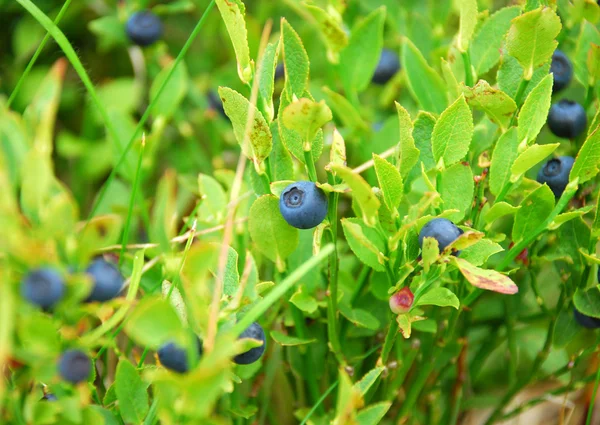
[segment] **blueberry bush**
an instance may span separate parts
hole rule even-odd
[[[438,425],[510,423],[540,406],[555,413],[551,420],[523,419],[521,423],[600,424],[600,408],[594,409],[600,375],[600,301],[598,240],[600,231],[600,7],[594,0],[284,0],[0,0],[0,424],[63,424],[364,425],[385,424]]]

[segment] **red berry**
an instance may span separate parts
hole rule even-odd
[[[409,311],[413,303],[414,299],[414,295],[409,287],[405,287],[390,297],[389,304],[392,311],[396,314],[405,313]]]

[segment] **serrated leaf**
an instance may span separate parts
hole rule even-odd
[[[234,296],[238,289],[240,280],[238,268],[238,254],[236,250],[229,245],[227,248],[227,257],[223,277],[223,294],[229,296]],[[209,267],[211,272],[216,278],[219,272],[218,263],[216,263]],[[221,250],[221,243],[212,243],[217,245],[219,253]]]
[[[544,7],[523,14],[512,20],[512,24],[507,35],[507,41],[506,41],[508,52],[518,60],[524,70],[523,78],[526,80],[531,80],[534,70],[549,61],[558,43],[555,39],[561,29],[561,21],[555,11],[548,7]]]
[[[488,239],[482,239],[473,245],[462,250],[460,256],[462,258],[470,263],[475,266],[480,266],[486,263],[489,257],[495,254],[504,250],[499,244]]]
[[[175,174],[172,170],[168,170],[160,180],[156,189],[155,201],[151,216],[151,221],[150,236],[152,240],[158,242],[163,252],[168,252],[171,246],[171,240],[176,234],[176,226],[177,214],[176,199],[177,183]]]
[[[296,32],[287,21],[284,17],[281,22],[282,51],[285,70],[285,94],[290,102],[294,96],[299,98],[302,97],[307,88],[309,72],[309,60],[308,55],[300,38]]]
[[[399,121],[400,139],[398,149],[397,165],[400,171],[401,177],[405,179],[418,161],[420,153],[419,149],[416,148],[413,136],[414,128],[408,111],[397,102],[395,102],[397,112]]]
[[[385,270],[383,263],[384,259],[383,253],[385,250],[385,244],[375,229],[368,227],[359,218],[343,218],[341,221],[344,234],[349,246],[357,257],[364,263],[375,270],[381,272]]]
[[[354,384],[354,389],[358,391],[364,397],[367,393],[369,389],[373,386],[381,374],[386,368],[384,367],[378,367],[371,370],[364,375],[359,381]]]
[[[311,314],[315,312],[318,308],[318,304],[315,298],[305,292],[303,287],[304,286],[300,285],[297,290],[290,299],[290,302],[294,304],[297,308],[306,313]]]
[[[408,85],[413,97],[424,110],[438,114],[443,112],[447,105],[446,90],[444,82],[437,72],[429,66],[421,53],[413,43],[409,39],[405,39],[401,51],[401,62],[404,67],[408,82]]]
[[[450,261],[456,266],[467,280],[474,286],[478,288],[506,294],[514,294],[518,292],[518,286],[507,276],[490,269],[488,270],[482,269],[475,266],[463,259],[455,257],[450,257]]]
[[[443,206],[445,210],[451,209],[455,209],[460,212],[453,214],[448,217],[451,221],[458,222],[462,220],[471,206],[473,198],[474,186],[473,174],[470,166],[459,163],[441,171],[438,190],[443,201]]]
[[[340,165],[334,165],[330,168],[336,175],[344,180],[352,190],[352,196],[361,208],[363,221],[369,226],[374,226],[376,222],[380,203],[369,184],[358,174],[353,172],[351,169]]]
[[[497,64],[500,58],[502,45],[506,34],[510,28],[512,19],[518,16],[521,11],[519,6],[501,8],[482,24],[474,37],[470,47],[471,55],[476,72],[480,75],[484,74]]]
[[[459,28],[459,32],[457,38],[457,46],[459,51],[464,53],[468,50],[477,22],[477,0],[458,0],[458,8],[460,13]]]
[[[496,220],[501,217],[508,215],[514,215],[519,210],[520,206],[515,207],[505,202],[494,203],[494,204],[485,214],[484,218],[487,224],[492,224]]]
[[[586,140],[578,153],[569,177],[571,182],[578,178],[580,183],[584,183],[594,178],[600,170],[600,132],[597,128]]]
[[[481,80],[472,88],[462,85],[462,91],[468,104],[475,109],[479,109],[484,111],[491,121],[498,125],[504,131],[507,129],[513,115],[517,108],[517,106],[512,98],[502,91],[491,87],[486,80]]]
[[[279,50],[279,40],[277,40],[273,43],[268,43],[263,53],[261,63],[257,71],[258,73],[257,77],[259,82],[259,91],[260,101],[266,114],[266,118],[269,123],[274,119],[274,109],[273,100],[274,84],[275,70],[278,58]]]
[[[282,119],[278,118],[277,122],[280,138],[287,150],[302,163],[305,164],[304,149],[304,141],[299,133],[286,127],[283,123]],[[314,161],[317,161],[321,156],[323,149],[323,131],[319,129],[310,144],[312,148],[312,156]],[[290,103],[286,96],[281,96],[279,108],[278,117],[282,117],[284,111]]]
[[[462,159],[467,154],[474,130],[472,115],[463,95],[443,112],[434,127],[432,138],[432,147],[435,160],[438,165],[442,163],[444,167],[449,167]]]
[[[164,300],[160,297],[146,297],[139,303],[129,315],[125,325],[125,329],[129,337],[137,343],[155,349],[164,343],[170,340],[181,338],[183,331],[182,324],[177,314],[168,301]]]
[[[402,336],[406,339],[410,338],[411,334],[411,323],[410,316],[407,314],[401,314],[397,316],[396,320],[398,324],[400,332],[401,332]]]
[[[331,62],[337,63],[339,59],[339,52],[347,46],[348,42],[348,36],[340,24],[340,21],[332,15],[319,7],[303,2],[302,5],[306,11],[310,14],[315,21],[319,30],[319,34],[323,40],[327,48],[328,57]]]
[[[582,291],[581,287],[577,289],[573,298],[576,309],[585,315],[590,316],[596,318],[600,318],[600,291],[597,285]]]
[[[149,410],[147,389],[148,385],[143,382],[134,366],[127,359],[121,359],[116,369],[115,384],[115,389],[116,397],[119,403],[119,412],[125,423],[142,423],[144,420]]]
[[[166,280],[163,280],[161,287],[163,297],[169,301],[172,306],[179,317],[182,323],[188,323],[187,318],[187,314],[186,310],[185,303],[178,288],[170,282]]]
[[[534,232],[544,221],[548,216],[554,207],[555,198],[553,193],[547,185],[543,185],[530,193],[520,204],[521,207],[515,217],[512,234],[512,238],[515,244],[519,242]]]
[[[278,331],[271,331],[270,334],[271,338],[278,344],[282,346],[296,346],[309,344],[313,343],[317,341],[316,339],[312,339],[300,338],[284,334]]]
[[[373,154],[374,166],[381,190],[382,190],[384,200],[389,209],[393,211],[399,204],[402,198],[403,192],[403,183],[402,178],[397,168],[391,164],[386,160],[375,154]]]
[[[433,169],[436,165],[432,150],[431,141],[434,127],[437,119],[431,114],[422,111],[418,114],[414,124],[414,128],[412,133],[416,146],[419,151],[419,160],[416,162],[422,162],[426,171]],[[420,167],[415,167],[412,172],[421,172]]]
[[[530,146],[517,157],[511,169],[512,176],[511,177],[511,182],[515,182],[525,174],[529,170],[553,153],[560,145],[560,143],[553,144],[542,145],[534,144]]]
[[[236,56],[238,73],[239,77],[243,83],[248,83],[251,81],[253,72],[248,45],[248,37],[245,20],[245,6],[241,0],[216,0],[216,3],[226,27],[233,45]]]
[[[230,118],[236,139],[241,147],[244,154],[255,163],[257,170],[261,167],[264,161],[269,155],[272,149],[272,135],[269,126],[261,112],[239,93],[227,87],[219,87],[219,94],[221,98],[226,115]],[[248,133],[248,143],[245,143],[245,137],[248,118],[251,109],[252,111],[253,121]]]
[[[579,209],[560,214],[548,225],[548,230],[555,230],[559,228],[563,224],[571,220],[581,217],[586,214],[590,212],[593,208],[593,206],[589,206]]]
[[[327,87],[323,87],[323,91],[327,98],[329,104],[333,109],[335,115],[344,125],[346,127],[353,129],[359,129],[364,130],[368,128],[360,113],[355,108],[345,97]]]
[[[203,222],[219,224],[223,221],[226,215],[226,209],[228,201],[222,186],[211,176],[203,174],[198,174],[198,183],[200,200],[201,204],[198,210],[198,219]]]
[[[527,141],[530,145],[535,139],[546,122],[551,101],[553,81],[553,74],[548,74],[528,95],[518,115],[518,136],[520,142]]]
[[[513,127],[501,136],[496,143],[493,153],[490,168],[490,190],[494,195],[498,196],[506,185],[510,183],[511,171],[513,164],[518,155],[518,149],[519,141],[516,128]]]
[[[416,300],[414,306],[425,305],[433,305],[441,307],[452,307],[458,309],[460,305],[458,298],[452,291],[447,288],[442,287],[438,287],[432,289],[428,291]]]
[[[592,24],[585,19],[582,23],[581,30],[575,47],[575,51],[572,58],[575,78],[586,88],[590,83],[590,75],[588,67],[588,55],[592,47],[592,43],[597,45],[600,44],[600,31]]]
[[[600,77],[600,46],[592,42],[587,57],[587,65],[589,76],[588,82],[588,86],[593,87]]]
[[[346,90],[352,89],[358,92],[362,91],[368,86],[378,63],[383,45],[383,32],[385,17],[385,7],[379,7],[357,23],[353,29],[347,46],[340,54],[339,72],[343,83]]]
[[[332,119],[332,115],[331,111],[324,101],[318,102],[305,98],[301,98],[291,103],[283,110],[282,119],[284,126],[297,132],[303,140],[303,147],[306,152],[312,149],[311,143],[314,139],[318,130],[325,124]]]
[[[335,128],[333,132],[332,138],[332,142],[330,152],[330,164],[334,164],[343,166],[347,166],[346,155],[346,149],[345,142],[340,132]]]
[[[513,57],[507,54],[504,54],[497,72],[497,79],[498,87],[514,99],[516,99],[516,95],[523,76],[523,69],[517,60]],[[550,68],[550,61],[541,67],[536,69],[523,94],[521,100],[530,93],[532,89],[536,87],[539,82],[548,75]]]
[[[276,264],[279,270],[285,270],[285,260],[296,248],[299,242],[298,230],[287,223],[281,215],[279,208],[279,199],[272,195],[264,195],[259,198],[253,203],[249,213],[249,221],[248,226],[250,235],[260,251],[268,258]]]

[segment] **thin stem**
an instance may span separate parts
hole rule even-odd
[[[158,397],[155,397],[150,408],[146,417],[144,420],[143,425],[153,425],[156,421],[156,416],[158,409]]]
[[[340,381],[336,381],[330,386],[317,402],[304,418],[300,425],[305,425],[313,414],[314,414],[318,407],[321,406],[324,401],[327,397],[337,386],[339,382]]]
[[[307,171],[310,181],[315,182],[317,182],[317,175],[315,166],[312,154],[312,150],[304,150],[304,157]]]
[[[397,336],[399,327],[397,322],[394,318],[391,322],[387,332],[379,362],[382,365],[386,365],[389,355],[392,349]]]
[[[337,252],[337,209],[339,194],[335,192],[331,192],[329,200],[329,205],[328,216],[330,224],[330,234],[332,243],[334,248],[329,260],[329,281],[328,292],[329,292],[327,313],[328,321],[328,337],[333,351],[338,361],[341,365],[345,365],[345,361],[342,352],[338,329],[339,329],[338,312],[338,272],[339,264]],[[332,181],[335,181],[332,175]]]
[[[472,68],[471,63],[470,53],[468,49],[467,50],[467,51],[461,53],[463,61],[465,72],[465,83],[468,87],[472,87],[474,85]]]
[[[598,387],[600,380],[600,366],[597,366],[597,370],[596,372],[594,385],[591,399],[589,405],[588,411],[587,414],[586,425],[591,425],[591,422],[596,398]]]
[[[515,96],[515,102],[517,106],[517,110],[514,113],[509,124],[509,127],[513,126],[516,118],[517,117],[520,106],[523,99],[522,99],[529,83],[529,80],[524,80],[526,79],[522,78],[519,84],[516,95]]]
[[[589,85],[586,92],[586,97],[584,103],[584,109],[587,110],[591,104],[594,98],[594,85]]]

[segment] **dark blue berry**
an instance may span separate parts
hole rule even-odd
[[[580,312],[574,307],[573,310],[574,316],[576,320],[581,326],[589,329],[593,329],[600,328],[600,319],[594,317],[588,316]]]
[[[328,207],[328,202],[325,193],[312,182],[306,181],[300,181],[289,185],[281,194],[279,205],[281,214],[288,224],[299,229],[309,229],[315,227],[321,223],[327,215]]]
[[[49,394],[45,394],[42,399],[43,400],[51,402],[57,401],[58,400],[56,396],[54,394],[48,393]]]
[[[107,301],[116,297],[121,290],[124,282],[124,278],[123,276],[115,265],[101,258],[94,259],[85,272],[91,276],[93,283],[93,289],[87,300],[88,302],[97,301]]]
[[[223,104],[221,99],[217,93],[211,90],[212,91],[209,91],[207,95],[209,106],[212,109],[216,111],[222,116],[226,118],[227,118],[227,116],[224,109]]]
[[[61,377],[66,381],[76,384],[87,380],[90,374],[92,365],[89,357],[84,352],[75,349],[71,349],[64,352],[59,360],[58,366]]]
[[[586,129],[587,123],[586,113],[582,105],[576,102],[564,99],[551,106],[547,121],[550,130],[558,137],[573,139],[579,135]]]
[[[21,295],[28,301],[33,304],[41,307],[45,309],[49,309],[61,300],[65,291],[64,279],[59,272],[52,268],[44,267],[33,271],[25,276],[21,283]]]
[[[574,163],[574,158],[569,156],[560,156],[562,157],[550,159],[539,171],[537,177],[537,181],[541,184],[547,184],[558,199],[561,196],[565,189],[569,181],[569,175]]]
[[[185,348],[181,347],[173,342],[170,342],[160,347],[157,353],[161,364],[166,368],[175,372],[184,373],[188,371],[189,369],[187,358],[187,352]],[[201,340],[197,338],[197,343],[198,355],[201,356],[203,352],[203,345]]]
[[[150,11],[141,11],[133,14],[128,20],[126,24],[126,32],[131,41],[136,44],[143,47],[151,45],[161,38],[163,31],[163,26],[160,18]]]
[[[573,75],[573,68],[570,60],[562,51],[557,49],[553,54],[550,71],[553,75],[553,92],[559,92],[569,85]]]
[[[400,64],[399,59],[396,53],[391,50],[387,49],[383,49],[378,63],[372,78],[372,80],[374,83],[382,85],[387,83],[400,69]]]
[[[437,240],[440,252],[442,251],[462,234],[464,233],[462,229],[458,228],[452,221],[444,218],[435,218],[424,225],[419,234],[419,243],[422,249],[424,238],[427,237],[431,237]]]
[[[275,70],[274,80],[279,80],[283,78],[285,74],[285,69],[283,63],[279,63],[276,67]]]
[[[256,322],[253,322],[239,337],[239,339],[248,338],[257,340],[262,341],[262,345],[258,347],[254,347],[247,351],[234,357],[233,361],[237,364],[244,365],[250,364],[255,362],[264,354],[266,347],[266,339],[264,331],[262,327]]]

